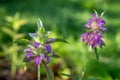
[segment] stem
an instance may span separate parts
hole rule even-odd
[[[15,78],[16,71],[16,67],[17,55],[16,53],[12,53],[12,60],[11,73],[11,80],[14,80]]]
[[[83,68],[81,74],[81,79],[79,80],[82,80],[84,77],[86,69],[86,67],[88,63],[88,60],[86,64]]]
[[[38,80],[40,80],[40,65],[38,65]]]
[[[83,80],[85,74],[86,68],[90,59],[90,52],[88,50],[88,55],[87,56],[88,58],[86,63],[82,70],[81,75],[81,76],[80,80]]]

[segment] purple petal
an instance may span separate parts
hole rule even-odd
[[[44,58],[44,54],[42,54],[40,55],[35,57],[34,59],[34,63],[37,65],[41,64],[41,63]]]
[[[29,48],[25,48],[27,49],[24,49],[24,52],[29,53],[33,51]]]
[[[93,14],[93,19],[96,20],[98,19],[98,14],[94,13],[96,14]]]
[[[33,56],[33,53],[26,53],[25,56],[27,58],[29,58]]]
[[[48,56],[46,56],[46,63],[48,64],[50,61],[50,57]]]
[[[49,54],[52,50],[51,46],[49,44],[45,44],[45,47],[48,53],[49,51]]]
[[[34,47],[37,48],[39,47],[40,43],[38,42],[34,42]]]
[[[101,17],[98,21],[98,26],[101,26],[105,24],[105,22]]]

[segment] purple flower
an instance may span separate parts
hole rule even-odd
[[[46,63],[48,64],[50,61],[50,57],[48,56],[46,56]]]
[[[44,45],[48,53],[51,53],[52,49],[50,45],[48,44],[46,44]]]
[[[44,54],[43,54],[36,56],[34,59],[34,63],[37,65],[41,64],[41,63],[44,58]]]
[[[86,43],[93,48],[98,47],[96,46],[103,47],[101,46],[105,44],[102,38],[103,38],[102,35],[103,34],[91,32],[87,32],[83,34],[82,33],[82,37],[81,40]]]
[[[29,48],[25,48],[27,49],[24,49],[24,52],[29,53],[33,51]]]
[[[93,14],[93,18],[90,18],[87,22],[87,24],[85,24],[86,28],[90,28],[94,30],[105,31],[106,31],[105,24],[105,19],[104,21],[101,17],[100,19],[97,14]]]
[[[33,53],[31,52],[27,53],[26,52],[25,57],[28,59],[33,56]]]
[[[34,42],[34,44],[33,44],[35,48],[38,48],[40,44],[39,42]]]

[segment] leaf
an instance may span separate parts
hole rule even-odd
[[[38,34],[41,35],[45,34],[45,28],[44,27],[40,27],[39,29],[38,27]]]
[[[29,36],[33,38],[36,37],[37,37],[37,33],[29,33]]]
[[[26,45],[30,43],[30,41],[29,40],[24,38],[21,38],[13,42],[18,44],[21,45]]]
[[[37,22],[38,30],[40,27],[44,27],[43,26],[42,22],[39,18]]]
[[[95,52],[96,58],[99,62],[99,55],[97,51],[97,48],[95,48],[94,50]]]
[[[13,38],[15,34],[14,31],[6,27],[3,27],[1,30],[5,33]]]
[[[54,75],[50,68],[48,67],[46,63],[43,63],[46,70],[47,76],[47,80],[54,80]]]
[[[63,73],[60,74],[69,78],[73,78],[71,75]]]
[[[94,8],[94,11],[98,18],[98,14],[96,10]]]
[[[58,38],[49,38],[49,40],[45,43],[49,43],[58,42],[63,42],[68,44],[70,43],[66,41],[66,40]]]
[[[50,55],[50,57],[59,58],[60,58],[60,56],[56,54],[52,55]]]
[[[106,11],[105,11],[101,13],[101,18],[103,16]]]

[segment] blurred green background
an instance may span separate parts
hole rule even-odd
[[[51,59],[51,63],[49,65],[53,71],[56,76],[60,76],[55,78],[55,80],[80,80],[82,71],[84,66],[86,66],[85,74],[83,78],[83,80],[120,80],[120,26],[119,28],[120,22],[120,1],[118,0],[0,0],[0,79],[4,80],[4,77],[8,76],[10,72],[4,72],[7,70],[11,70],[11,68],[15,69],[15,67],[18,73],[20,69],[21,70],[24,69],[25,64],[22,60],[24,56],[23,50],[25,46],[18,46],[15,44],[13,44],[13,41],[19,38],[24,37],[30,39],[30,38],[27,33],[30,32],[35,32],[37,28],[36,23],[38,17],[41,19],[46,29],[47,30],[52,32],[51,37],[54,37],[63,38],[71,44],[69,45],[61,43],[56,43],[52,44],[52,46],[55,52],[61,56],[59,59]],[[106,21],[107,32],[104,35],[104,39],[106,44],[102,49],[98,49],[99,54],[100,56],[100,60],[98,61],[96,60],[95,53],[93,52],[89,53],[88,48],[84,43],[80,41],[81,34],[85,32],[84,29],[84,24],[85,26],[87,20],[93,16],[91,16],[94,12],[94,8],[99,14],[105,11],[105,13],[103,17]],[[45,73],[43,67],[41,75],[43,75],[43,77]],[[14,54],[16,54],[14,56],[10,56]],[[11,65],[15,65],[12,68]],[[30,65],[28,64],[26,65],[28,66]],[[16,79],[19,80],[21,79]]]

